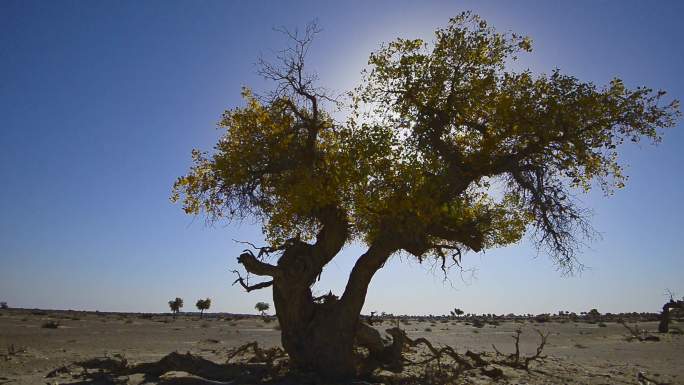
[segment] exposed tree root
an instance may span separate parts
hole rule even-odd
[[[174,352],[153,363],[144,363],[132,366],[125,371],[125,374],[145,374],[146,376],[157,377],[171,371],[180,371],[189,373],[196,376],[211,380],[220,381],[229,381],[240,375],[244,368],[235,366],[221,365],[189,353],[185,354],[181,354]]]
[[[83,372],[76,376],[91,381],[97,381],[105,383],[121,383],[121,378],[136,374],[143,374],[146,380],[158,380],[164,384],[226,384],[257,383],[272,378],[280,368],[273,365],[276,358],[281,358],[285,355],[279,348],[267,349],[260,349],[256,343],[250,343],[232,350],[229,360],[251,349],[253,357],[247,362],[219,364],[194,355],[190,353],[182,354],[175,352],[169,354],[156,362],[129,365],[126,359],[121,356],[98,358],[77,362],[71,365],[74,369],[81,368]],[[70,367],[61,367],[47,374],[50,378],[65,373],[73,373]],[[184,372],[190,376],[165,378],[161,377],[170,372]]]
[[[264,349],[259,347],[257,342],[252,342],[237,347],[230,350],[227,355],[226,364],[230,364],[231,360],[238,358],[242,358],[242,362],[253,364],[263,364],[266,370],[272,374],[272,376],[277,376],[281,374],[285,371],[288,361],[288,357],[284,350],[279,347],[275,347]]]
[[[278,347],[263,349],[254,341],[229,350],[225,363],[219,364],[189,353],[183,354],[174,352],[155,362],[131,365],[123,356],[96,358],[61,367],[50,372],[46,377],[54,377],[64,374],[74,375],[80,367],[81,373],[74,376],[83,380],[107,384],[126,383],[128,375],[143,374],[146,380],[168,385],[207,385],[277,383],[320,383],[314,374],[288,372],[288,355]],[[385,330],[391,338],[382,339],[378,330],[361,326],[357,335],[357,343],[364,348],[366,353],[359,357],[361,380],[378,381],[389,384],[450,384],[473,370],[494,380],[505,377],[504,373],[497,365],[528,370],[531,362],[540,358],[548,336],[538,332],[542,340],[533,356],[521,357],[519,346],[521,331],[517,330],[515,336],[515,353],[505,356],[494,347],[496,354],[480,354],[470,351],[461,356],[451,345],[436,346],[425,338],[410,339],[404,330],[396,327]],[[383,375],[388,371],[402,375]],[[502,356],[506,358],[495,359]]]
[[[408,337],[403,330],[396,328],[391,335],[396,336],[400,335],[406,345],[415,348],[422,344],[430,351],[430,355],[428,359],[415,364],[424,364],[435,360],[439,366],[444,357],[450,358],[464,369],[469,369],[474,368],[472,364],[458,354],[452,347],[447,345],[436,349],[431,342],[424,338],[418,338],[413,340]],[[475,364],[476,366],[480,363],[476,360]],[[467,351],[466,356],[471,352]]]
[[[541,341],[536,350],[535,354],[528,357],[521,356],[519,346],[521,331],[517,330],[513,337],[515,341],[515,353],[507,356],[501,353],[494,347],[497,353],[497,357],[504,356],[502,360],[490,358],[483,354],[468,351],[463,355],[458,354],[452,346],[436,346],[424,338],[410,339],[401,328],[397,327],[385,330],[392,337],[391,341],[381,339],[378,332],[371,328],[362,331],[357,334],[358,343],[368,349],[369,353],[364,362],[366,374],[378,369],[388,370],[396,373],[403,372],[406,367],[422,368],[422,373],[412,379],[404,377],[403,382],[397,382],[389,378],[382,378],[383,381],[391,383],[419,383],[444,384],[451,383],[466,372],[477,370],[481,374],[496,380],[504,377],[504,372],[494,365],[506,366],[515,369],[529,370],[531,362],[544,358],[542,354],[548,335],[537,331],[541,337]],[[411,352],[416,353],[417,348],[423,348],[421,359],[416,359],[415,354],[409,355],[405,353]]]

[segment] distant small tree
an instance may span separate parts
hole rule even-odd
[[[268,311],[270,307],[271,306],[267,303],[263,302],[259,302],[255,304],[255,309],[260,312],[262,316],[266,316],[266,311]]]
[[[366,322],[370,325],[373,325],[374,319],[378,312],[376,311],[371,311],[370,314],[370,316],[366,318]]]
[[[209,309],[211,305],[211,301],[210,297],[205,299],[200,299],[196,302],[196,306],[200,311],[201,312],[200,317],[202,317],[204,311]]]
[[[671,290],[672,289],[666,288],[665,293],[665,295],[669,297],[669,299],[671,302],[674,301],[674,297],[677,295]]]
[[[7,302],[3,302],[5,301],[1,302],[0,303],[0,309],[8,309],[8,307]]]
[[[453,309],[455,310],[450,311],[450,313],[452,316],[453,317],[459,317],[464,314],[464,311],[458,308]]]
[[[589,317],[596,318],[600,316],[600,313],[597,309],[593,308],[595,309],[591,309],[587,314]]]
[[[180,310],[183,306],[183,299],[176,297],[175,299],[168,302],[170,308],[174,315],[174,319],[177,314],[178,314]]]

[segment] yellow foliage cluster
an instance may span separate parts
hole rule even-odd
[[[596,181],[608,193],[625,185],[617,150],[622,141],[659,140],[658,128],[673,126],[679,115],[677,100],[663,105],[661,93],[647,88],[627,89],[618,78],[602,88],[556,71],[549,75],[506,71],[506,65],[520,53],[532,51],[530,38],[496,32],[477,16],[464,13],[436,32],[434,42],[399,39],[372,53],[361,84],[352,94],[349,121],[337,122],[323,112],[315,114],[311,107],[285,95],[264,101],[244,89],[245,106],[226,111],[218,125],[226,131],[210,154],[194,150],[191,172],[177,180],[172,197],[190,214],[208,213],[211,219],[254,217],[262,219],[269,241],[276,245],[291,237],[312,239],[320,229],[320,213],[332,207],[345,213],[351,239],[370,241],[388,228],[400,236],[417,237],[428,244],[444,242],[477,250],[517,242],[531,224],[556,237],[561,221],[578,219],[565,191],[568,187],[589,190]]]

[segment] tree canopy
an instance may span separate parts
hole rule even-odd
[[[205,298],[207,299],[201,299],[197,300],[196,305],[197,308],[202,312],[209,309],[211,305],[211,299],[209,298]]]
[[[263,315],[265,315],[265,312],[269,310],[270,309],[270,305],[268,303],[264,302],[257,302],[255,305],[255,309],[261,313]]]
[[[170,308],[173,313],[178,313],[183,306],[183,299],[179,297],[176,297],[176,298],[168,302]]]
[[[444,266],[452,256],[457,263],[463,250],[479,251],[518,242],[529,228],[537,244],[549,252],[563,269],[573,269],[579,237],[592,235],[586,211],[575,198],[575,192],[600,187],[607,195],[624,186],[626,178],[617,152],[622,142],[661,141],[660,129],[674,126],[680,114],[678,101],[664,102],[665,92],[643,87],[629,88],[617,77],[604,87],[556,71],[546,74],[508,70],[508,65],[519,55],[533,50],[530,38],[496,31],[476,15],[462,13],[436,32],[432,43],[417,39],[397,39],[371,54],[361,85],[343,102],[331,99],[304,68],[304,58],[316,29],[310,27],[304,37],[292,35],[296,46],[282,52],[280,66],[262,62],[262,75],[275,82],[274,92],[259,96],[246,87],[242,92],[246,105],[225,111],[218,126],[226,131],[211,153],[194,150],[191,171],[176,181],[172,197],[190,214],[206,213],[210,220],[259,218],[271,248],[282,248],[289,241],[327,243],[334,227],[336,242],[390,243],[393,251],[403,250],[422,260],[435,255]],[[341,103],[348,113],[348,120],[338,122],[326,111]]]

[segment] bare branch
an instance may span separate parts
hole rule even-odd
[[[511,183],[516,194],[525,202],[525,206],[530,207],[531,213],[534,217],[534,229],[533,236],[539,248],[548,250],[565,273],[571,273],[574,269],[581,270],[583,266],[578,262],[575,256],[577,250],[582,244],[581,239],[593,239],[598,235],[591,226],[588,219],[590,212],[578,206],[567,192],[561,181],[549,173],[543,165],[533,166],[526,170],[516,169],[511,172]]]
[[[237,357],[244,356],[250,349],[252,352],[252,356],[248,358],[250,362],[257,362],[264,363],[267,368],[274,368],[274,364],[276,360],[287,358],[287,355],[283,349],[279,347],[276,347],[264,349],[259,347],[257,342],[255,341],[234,348],[228,351],[226,363],[230,363],[230,361]]]
[[[323,30],[313,21],[306,25],[304,33],[300,34],[298,30],[291,31],[284,27],[274,28],[274,30],[283,34],[291,40],[291,46],[279,52],[276,56],[277,65],[262,58],[258,60],[258,69],[257,73],[266,79],[274,81],[276,85],[275,89],[266,96],[267,101],[283,100],[297,117],[307,122],[319,122],[319,109],[321,101],[326,101],[338,104],[337,99],[328,95],[323,88],[314,86],[318,79],[317,73],[305,71],[305,60],[315,36]]]
[[[233,283],[234,286],[237,282],[248,292],[255,290],[262,289],[273,285],[273,280],[259,283],[253,285],[249,285],[248,276],[244,278],[240,275],[239,271],[233,270],[232,272],[238,275],[238,277]]]
[[[445,244],[436,244],[432,246],[432,247],[440,260],[441,260],[441,264],[440,268],[445,275],[446,276],[448,269],[454,266],[457,266],[462,269],[461,260],[462,262],[462,250],[460,246]],[[447,259],[451,259],[452,263],[450,266],[447,266]],[[446,249],[447,250],[451,251],[448,256],[445,252]]]
[[[541,340],[540,344],[537,346],[536,353],[532,356],[526,357],[524,361],[524,365],[525,369],[529,368],[530,361],[531,362],[540,358],[544,358],[541,355],[545,346],[549,333],[548,331],[545,335],[540,331],[535,329],[535,330],[538,334],[540,336]]]
[[[411,339],[407,336],[405,336],[406,343],[408,346],[415,347],[421,344],[425,345],[428,349],[431,352],[432,356],[425,360],[415,364],[424,364],[434,360],[440,361],[443,355],[448,356],[464,368],[468,369],[473,367],[471,364],[457,353],[452,347],[447,345],[439,348],[434,347],[430,341],[426,339],[421,337],[414,340]]]
[[[264,257],[268,257],[272,253],[283,251],[289,245],[290,239],[281,245],[273,246],[264,246],[260,247],[256,246],[252,243],[247,241],[241,241],[233,239],[234,242],[248,245],[254,249],[259,251],[258,255],[255,257],[261,261]],[[243,252],[250,252],[248,249]]]
[[[666,296],[669,297],[670,302],[674,302],[674,297],[676,296],[675,292],[670,289],[671,288],[666,288],[665,293]]]
[[[497,361],[497,363],[515,368],[529,370],[530,363],[544,357],[541,355],[546,344],[549,333],[544,334],[540,331],[536,329],[535,330],[540,336],[541,340],[538,346],[537,346],[535,354],[531,356],[521,358],[520,349],[520,335],[522,334],[522,330],[518,328],[515,331],[516,334],[511,337],[515,340],[515,352],[509,355],[502,361]],[[493,343],[492,346],[498,356],[505,356],[496,347]]]

